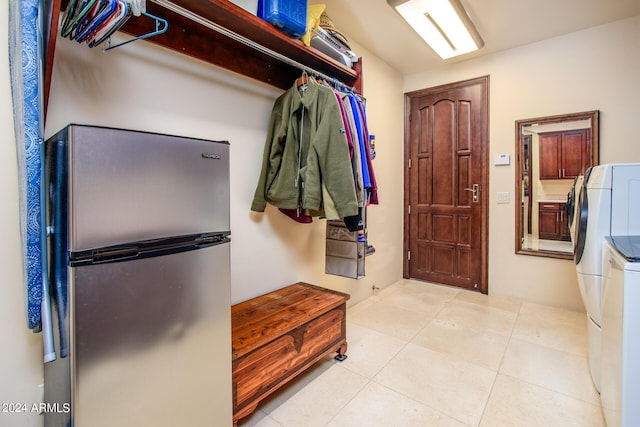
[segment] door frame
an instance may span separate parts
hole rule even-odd
[[[411,152],[410,128],[411,102],[413,98],[421,97],[459,88],[478,84],[482,85],[481,118],[481,145],[482,149],[481,156],[481,181],[480,185],[481,223],[481,277],[478,291],[484,294],[488,294],[488,244],[489,222],[489,153],[490,149],[489,142],[489,75],[441,85],[405,93],[404,122],[404,176],[403,253],[403,278],[410,279],[409,260],[408,256],[409,250],[409,224],[410,180],[409,160]]]

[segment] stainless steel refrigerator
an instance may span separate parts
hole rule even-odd
[[[229,143],[109,128],[71,124],[46,142],[46,161],[48,197],[50,275],[57,359],[45,365],[45,426],[72,426],[76,427],[121,426],[232,426],[230,285]]]

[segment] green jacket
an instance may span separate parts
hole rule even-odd
[[[344,126],[338,104],[332,89],[319,85],[311,79],[305,90],[297,88],[296,83],[276,100],[271,115],[264,151],[262,168],[252,204],[251,211],[264,212],[267,202],[279,208],[292,209],[300,208],[318,212],[322,206],[322,185],[324,184],[335,205],[338,214],[342,217],[357,215],[358,209],[353,174]]]

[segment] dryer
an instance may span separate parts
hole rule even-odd
[[[602,302],[602,244],[606,236],[640,234],[640,163],[606,164],[593,167],[586,171],[582,188],[578,198],[577,229],[574,256],[580,293],[588,316],[589,362],[592,379],[596,389],[600,391],[601,318]]]
[[[566,209],[566,213],[569,229],[570,237],[575,252],[578,225],[577,227],[578,222],[577,218],[579,217],[579,199],[578,201],[584,180],[584,175],[578,175],[574,180],[573,186],[567,196]]]
[[[601,369],[601,400],[603,412],[608,427],[636,427],[640,425],[640,406],[637,399],[640,394],[640,311],[638,307],[640,303],[640,236],[609,236],[603,244],[603,258],[602,262],[603,278],[602,338]]]

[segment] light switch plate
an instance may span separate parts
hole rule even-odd
[[[497,203],[500,204],[506,204],[510,203],[510,193],[508,192],[497,192]]]

